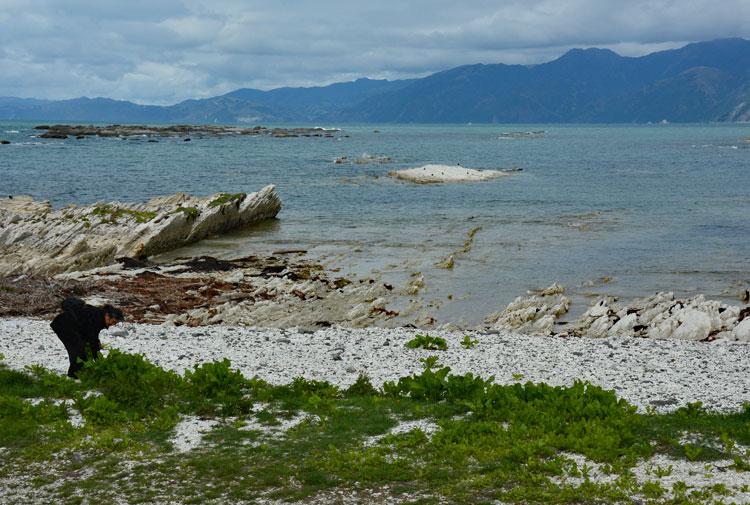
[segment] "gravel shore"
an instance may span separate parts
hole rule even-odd
[[[552,385],[568,385],[579,379],[616,391],[617,395],[643,410],[650,406],[661,412],[674,410],[691,402],[701,401],[708,409],[729,412],[739,410],[750,398],[750,348],[747,343],[725,341],[699,342],[614,337],[601,339],[528,336],[503,332],[488,334],[430,331],[431,335],[444,337],[448,343],[447,351],[412,350],[404,347],[404,343],[423,331],[410,329],[355,329],[329,328],[312,333],[294,330],[245,328],[236,326],[174,327],[163,325],[125,324],[101,333],[102,344],[131,353],[140,353],[159,366],[181,372],[203,362],[227,358],[247,377],[255,376],[276,384],[287,383],[299,376],[349,386],[360,373],[367,375],[376,386],[423,369],[419,358],[437,354],[440,364],[450,366],[455,375],[470,372],[485,377],[493,375],[498,383],[505,384],[520,381],[545,382]],[[15,318],[0,319],[0,351],[9,367],[18,368],[38,363],[62,374],[67,370],[67,355],[46,320]],[[467,333],[479,342],[474,348],[467,349],[460,343]]]

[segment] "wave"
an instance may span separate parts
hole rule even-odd
[[[4,133],[13,134],[17,134],[20,132],[17,130],[5,130]]]
[[[708,148],[725,149],[729,149],[736,150],[741,148],[741,146],[735,145],[724,145],[710,144],[706,144],[698,145],[694,144],[690,147],[697,148]]]
[[[545,131],[518,131],[514,132],[502,132],[497,135],[497,139],[503,140],[506,139],[521,139],[540,138],[545,135]]]

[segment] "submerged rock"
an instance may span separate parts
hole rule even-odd
[[[143,258],[170,250],[265,219],[275,217],[282,206],[273,185],[255,193],[221,194],[200,198],[180,193],[172,196],[155,198],[144,204],[102,203],[81,207],[71,206],[53,211],[49,202],[38,202],[28,197],[7,198],[0,200],[0,275],[27,273],[48,275],[94,268],[110,264],[118,257]]]

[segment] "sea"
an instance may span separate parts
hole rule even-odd
[[[479,324],[488,314],[502,309],[517,296],[559,282],[574,300],[572,314],[580,313],[600,295],[628,299],[668,290],[681,297],[698,295],[738,304],[738,293],[750,286],[750,124],[674,125],[318,125],[343,130],[331,138],[213,137],[160,139],[155,143],[143,138],[38,139],[35,123],[1,122],[0,137],[12,143],[0,146],[0,194],[27,194],[60,206],[106,201],[140,202],[154,196],[184,192],[201,195],[219,192],[253,192],[269,184],[275,185],[284,206],[276,219],[230,234],[214,238],[155,259],[201,254],[230,258],[287,249],[305,249],[307,258],[324,263],[334,276],[373,276],[400,287],[422,274],[426,285],[421,295],[440,321]],[[458,165],[478,169],[509,170],[509,176],[484,182],[419,185],[393,179],[388,172],[429,164]],[[435,266],[454,252],[453,269]],[[390,162],[353,163],[374,157],[389,157]],[[477,229],[470,251],[464,251],[469,232]],[[337,164],[333,160],[345,156],[349,162]]]

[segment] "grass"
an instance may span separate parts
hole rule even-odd
[[[106,356],[83,367],[80,384],[39,367],[16,372],[0,365],[0,447],[4,447],[0,478],[29,475],[50,501],[77,503],[84,492],[89,501],[164,502],[202,503],[251,502],[261,499],[303,500],[322,493],[345,490],[356,495],[375,489],[406,503],[490,503],[496,500],[508,503],[665,503],[680,504],[730,502],[732,490],[717,484],[695,490],[682,482],[669,489],[658,481],[672,473],[672,467],[654,467],[649,480],[640,484],[633,477],[632,470],[638,462],[660,453],[708,464],[720,458],[737,461],[731,472],[748,472],[748,456],[737,447],[750,444],[750,406],[735,414],[710,413],[695,403],[669,414],[641,413],[611,392],[580,381],[567,388],[534,383],[498,385],[491,378],[455,374],[438,364],[436,357],[425,358],[422,372],[376,387],[363,375],[346,390],[326,382],[298,378],[284,386],[244,377],[226,360],[203,364],[180,375],[160,368],[142,357],[113,350]],[[200,446],[186,453],[175,453],[168,439],[184,414],[215,419],[218,423]],[[406,421],[430,421],[439,429],[430,435],[418,427],[404,432],[390,431]],[[75,428],[64,400],[74,405],[86,421]],[[612,476],[606,483],[593,478],[591,465],[597,465]],[[579,467],[568,457],[569,453],[584,455],[590,463]],[[692,434],[690,443],[681,442],[684,433]]]
[[[157,213],[150,211],[138,211],[106,204],[102,205],[96,206],[90,215],[101,217],[100,218],[104,221],[114,224],[118,223],[118,219],[127,218],[133,219],[138,223],[145,223],[150,221],[156,217]]]
[[[200,210],[195,207],[185,207],[179,206],[169,213],[171,214],[182,213],[189,220],[195,220],[200,214]]]
[[[226,193],[221,193],[219,196],[209,203],[208,207],[215,207],[223,205],[229,203],[237,203],[242,202],[247,195],[244,193],[238,193],[234,194]]]

